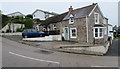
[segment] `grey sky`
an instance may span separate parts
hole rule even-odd
[[[68,9],[70,5],[73,6],[74,9],[79,8],[92,4],[94,2],[4,2],[3,1],[2,6],[1,10],[2,8],[2,13],[5,14],[13,13],[14,12],[19,11],[26,15],[29,14],[33,13],[36,9],[39,9],[51,12],[55,12],[59,14],[68,11]],[[109,19],[109,24],[112,24],[114,27],[114,25],[118,25],[118,3],[116,2],[100,2],[98,3],[100,8],[103,13],[103,15]]]

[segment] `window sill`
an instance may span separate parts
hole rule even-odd
[[[78,37],[72,37],[70,38],[74,38],[74,39]]]
[[[102,39],[104,37],[93,37],[96,39]]]

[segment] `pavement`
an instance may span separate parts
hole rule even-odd
[[[4,38],[2,38],[2,42],[0,41],[2,44],[2,66],[5,67],[118,67],[118,56],[94,56],[88,55],[74,54],[64,53],[47,50],[38,48],[24,44],[22,44],[18,42],[12,41],[8,39]]]
[[[40,41],[36,42],[38,41],[33,42],[32,40],[32,42],[28,41],[22,41],[22,36],[2,36],[4,37],[11,40],[25,44],[39,48],[47,49],[52,50],[54,49],[52,48],[59,47],[61,45],[67,46],[68,45],[72,45],[70,46],[74,45],[73,46],[77,44],[76,42],[60,41],[56,41],[52,42],[51,41],[45,42],[38,42]],[[113,42],[111,46],[110,45],[108,52],[103,56],[118,56],[118,43],[120,43],[120,40],[113,40]],[[83,46],[85,45],[80,45]],[[86,44],[85,46],[87,46]]]

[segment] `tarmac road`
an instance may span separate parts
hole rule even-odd
[[[50,51],[45,50],[30,46],[26,45],[13,41],[9,40],[5,38],[2,38],[2,66],[5,67],[118,67],[118,56],[93,56],[89,55],[73,54],[65,53]]]

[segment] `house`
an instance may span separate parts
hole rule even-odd
[[[19,16],[25,17],[25,15],[20,12],[13,12],[15,13],[6,14],[10,17],[14,17]]]
[[[33,19],[38,19],[43,20],[47,19],[47,18],[52,16],[57,15],[57,14],[53,12],[49,12],[38,9],[36,10],[32,13]]]
[[[113,40],[114,36],[113,31],[113,26],[110,24],[108,24],[108,36],[112,38]]]
[[[86,6],[81,8],[75,9],[72,8],[72,6],[70,6],[69,10],[66,12],[56,16],[51,17],[47,19],[46,19],[45,23],[40,26],[44,28],[45,24],[47,26],[46,30],[60,30],[60,34],[64,39],[65,40],[70,41],[74,41],[79,43],[94,44],[103,44],[107,43],[108,39],[108,19],[103,16],[105,15],[103,15],[101,10],[98,4],[96,3],[91,4],[93,5]]]
[[[13,23],[9,23],[3,27],[0,31],[1,32],[7,32],[7,30],[10,30],[12,32],[17,32],[17,29],[20,28],[24,28],[26,26],[23,24],[17,24]]]

